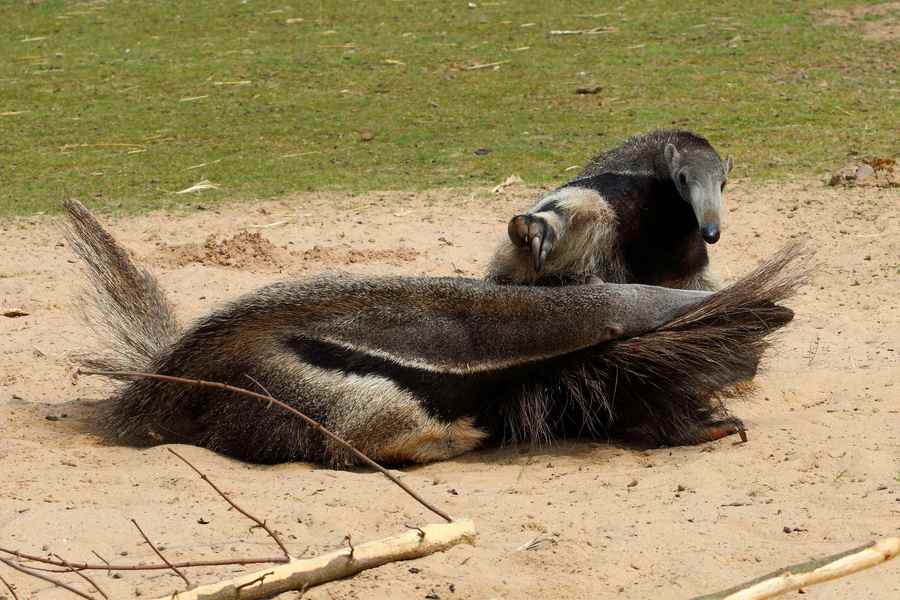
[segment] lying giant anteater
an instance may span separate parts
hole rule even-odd
[[[638,285],[597,284],[560,287],[503,286],[470,279],[327,276],[272,284],[235,300],[184,329],[178,326],[170,305],[152,275],[132,262],[128,255],[79,202],[67,202],[70,244],[85,263],[94,286],[98,325],[104,326],[112,353],[87,362],[93,368],[146,371],[247,386],[250,376],[275,396],[315,418],[374,459],[391,463],[435,461],[458,455],[491,440],[546,441],[554,437],[639,435],[656,444],[695,444],[738,431],[741,421],[727,415],[719,394],[755,371],[771,334],[791,320],[793,311],[777,304],[792,294],[800,279],[791,269],[798,250],[787,249],[735,284],[715,294]],[[195,444],[252,462],[313,461],[341,467],[352,462],[347,453],[292,416],[223,390],[199,389],[157,380],[125,381],[99,414],[102,428],[114,437],[138,445],[172,442]]]

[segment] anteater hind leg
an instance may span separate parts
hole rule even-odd
[[[472,450],[488,437],[487,433],[475,427],[473,419],[465,417],[444,420],[431,415],[425,410],[419,397],[388,378],[377,374],[351,374],[341,370],[302,365],[292,374],[296,382],[301,380],[323,416],[323,424],[370,458],[386,464],[423,463],[447,459]],[[325,439],[324,454],[327,462],[335,466],[346,466],[358,462],[345,447]],[[309,431],[307,435],[320,436],[319,432]]]
[[[662,422],[658,421],[646,422],[628,430],[629,435],[660,446],[685,446],[696,445],[714,441],[737,434],[743,442],[747,440],[745,424],[738,418],[729,416],[716,417],[712,416],[700,416],[694,421],[686,419],[682,414],[682,418],[676,421]]]
[[[299,409],[373,460],[386,464],[423,463],[446,459],[472,450],[488,437],[487,433],[476,427],[472,419],[463,417],[445,421],[430,415],[423,407],[417,396],[387,378],[376,375],[358,375],[296,362],[291,355],[282,355],[272,364],[260,364],[252,374],[254,381],[265,382],[265,390],[280,400]],[[348,450],[297,418],[279,408],[231,394],[217,391],[207,396],[202,417],[204,436],[191,442],[250,462],[269,463],[303,460],[325,463],[340,468],[359,463]],[[254,387],[245,376],[233,383],[246,387]]]
[[[736,434],[740,435],[741,441],[747,441],[745,426],[741,420],[730,416],[729,418],[711,422],[698,427],[688,439],[685,445],[692,444],[699,444],[718,440]]]
[[[328,420],[332,428],[356,448],[375,460],[386,464],[423,463],[447,459],[472,450],[489,436],[486,432],[476,427],[472,418],[464,417],[448,420],[443,420],[429,414],[424,408],[419,398],[411,392],[397,386],[392,380],[376,375],[348,375],[338,374],[335,388],[336,395],[330,407]],[[353,459],[346,450],[334,444],[329,444],[328,453],[336,465],[354,463]],[[335,378],[335,374],[322,371],[320,381]]]

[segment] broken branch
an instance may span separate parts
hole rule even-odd
[[[871,545],[806,563],[790,566],[773,573],[724,591],[696,598],[693,600],[763,600],[821,583],[850,575],[888,561],[900,554],[900,538],[887,538]]]
[[[234,600],[239,592],[241,600],[254,600],[268,598],[280,593],[295,590],[304,590],[327,582],[352,576],[362,571],[391,562],[419,558],[448,548],[461,543],[471,543],[475,535],[474,523],[469,520],[462,519],[447,523],[423,525],[424,537],[417,531],[411,530],[395,536],[354,546],[352,550],[345,548],[317,557],[308,559],[293,559],[288,563],[258,572],[240,576],[233,579],[200,586],[190,591],[178,593],[177,600]],[[170,600],[171,596],[164,596],[157,600]]]

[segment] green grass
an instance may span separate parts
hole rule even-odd
[[[718,148],[737,157],[738,175],[765,178],[820,174],[855,152],[864,155],[897,154],[900,131],[899,43],[865,41],[854,28],[823,24],[818,8],[843,2],[708,2],[696,0],[529,2],[476,0],[476,9],[456,0],[382,0],[377,2],[261,0],[199,0],[172,2],[142,0],[62,1],[3,0],[0,13],[0,215],[55,210],[62,198],[77,197],[106,208],[131,209],[183,203],[186,197],[172,194],[205,178],[222,187],[201,194],[202,200],[263,198],[301,190],[415,189],[495,183],[515,172],[531,183],[561,182],[592,154],[634,133],[656,127],[684,126],[709,136]],[[550,35],[550,30],[615,27],[598,35]],[[577,95],[576,87],[594,83],[603,86],[599,95]],[[464,65],[505,61],[498,69],[463,70]]]

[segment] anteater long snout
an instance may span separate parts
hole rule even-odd
[[[705,181],[691,187],[690,191],[691,199],[691,205],[704,241],[709,244],[714,244],[719,240],[721,231],[720,216],[722,205],[722,196],[720,188],[709,181]]]

